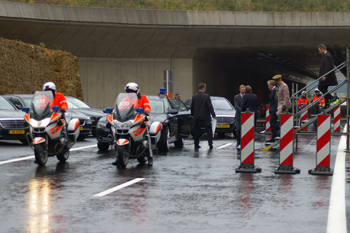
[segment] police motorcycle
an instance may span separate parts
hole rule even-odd
[[[71,119],[71,113],[67,111],[67,114],[60,112],[58,106],[52,106],[52,111],[50,107],[53,103],[54,97],[52,91],[36,91],[31,102],[30,108],[24,108],[23,111],[27,113],[25,116],[25,121],[29,126],[29,132],[26,136],[29,144],[34,151],[36,162],[40,165],[45,165],[49,156],[56,156],[60,162],[65,162],[69,156],[69,149],[75,144],[80,132],[79,123],[80,125],[79,119]]]
[[[140,164],[145,164],[147,159],[149,167],[153,165],[153,150],[156,146],[160,138],[162,126],[161,122],[152,122],[148,115],[143,112],[143,108],[137,108],[138,104],[138,98],[136,93],[120,93],[117,98],[115,103],[114,108],[107,108],[103,111],[110,114],[107,117],[107,127],[111,129],[112,135],[109,135],[113,142],[117,159],[114,165],[121,168],[125,168],[127,165],[130,159],[137,159]]]

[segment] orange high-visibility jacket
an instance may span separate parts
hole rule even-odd
[[[138,99],[138,106],[139,108],[143,108],[145,113],[149,114],[151,110],[151,109],[148,98],[144,95],[141,95],[141,99]]]
[[[65,96],[61,93],[56,92],[55,95],[53,102],[50,106],[51,110],[53,106],[58,106],[60,110],[61,109],[67,110],[68,108],[67,102]]]
[[[298,101],[298,106],[299,108],[301,104],[308,104],[309,102],[308,98],[299,98]]]
[[[319,107],[320,107],[324,106],[325,102],[325,100],[323,96],[319,101],[320,101]],[[315,95],[313,98],[313,102],[317,101],[317,100],[320,96]]]

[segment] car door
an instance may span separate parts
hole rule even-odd
[[[190,111],[183,102],[179,99],[170,99],[171,102],[173,106],[177,108],[178,112],[179,111],[177,115],[178,121],[178,128],[179,136],[182,137],[187,137],[189,136],[191,132],[192,122],[192,118],[190,118],[191,111],[190,113]]]
[[[168,121],[169,121],[171,134],[170,133],[171,139],[170,141],[174,141],[177,139],[178,133],[178,119],[177,114],[170,113],[175,109],[177,110],[170,102],[168,98],[165,98],[164,101],[165,101],[165,105],[166,113]]]

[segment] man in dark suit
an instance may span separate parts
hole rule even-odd
[[[320,78],[322,76],[334,68],[334,65],[333,60],[331,55],[327,50],[325,45],[323,44],[322,44],[318,46],[318,50],[322,57],[319,73]],[[329,74],[325,76],[320,80],[318,85],[318,89],[324,94],[328,91],[328,87],[330,86],[334,86],[338,84],[334,71]],[[326,108],[330,105],[330,103],[333,98],[333,96],[329,93],[324,96]]]
[[[236,148],[239,148],[241,143],[241,109],[244,93],[245,95],[245,85],[240,85],[239,89],[240,93],[234,96],[234,105],[236,112],[235,118],[236,120],[236,124],[237,134],[235,135],[237,139],[237,143]]]
[[[241,108],[243,113],[249,109],[250,112],[254,112],[255,113],[255,117],[254,126],[257,118],[258,98],[256,94],[252,93],[252,88],[248,85],[245,87],[246,93],[243,97],[242,103],[242,107]]]
[[[192,97],[191,110],[191,117],[193,117],[194,130],[193,135],[194,133],[194,139],[195,149],[196,149],[200,148],[199,144],[199,140],[201,127],[205,127],[207,133],[207,137],[210,150],[211,149],[213,149],[212,136],[211,116],[216,119],[216,117],[212,104],[211,100],[209,95],[205,93],[206,89],[206,84],[202,83],[198,84],[199,92]]]
[[[277,121],[277,110],[278,106],[277,89],[274,80],[269,80],[267,83],[268,87],[271,91],[270,96],[269,108],[270,118],[270,123],[271,127],[272,135],[271,139],[266,142],[266,145],[274,143],[277,136],[277,131],[279,127],[278,128]]]

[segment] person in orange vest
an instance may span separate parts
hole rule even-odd
[[[298,108],[300,112],[302,106],[308,105],[309,101],[309,100],[306,96],[306,92],[304,91],[302,91],[301,96],[298,100]]]
[[[316,102],[314,106],[313,104],[313,113],[315,114],[319,114],[320,112],[320,107],[324,107],[325,105],[325,100],[323,96],[320,100],[319,98],[323,95],[321,95],[319,89],[316,88],[315,90],[315,94],[313,98],[312,102]]]
[[[143,95],[139,92],[139,88],[137,83],[133,82],[128,82],[125,87],[125,91],[128,93],[136,93],[138,98],[138,108],[143,108],[145,113],[148,115],[150,114],[151,109],[148,98],[144,95]]]
[[[56,85],[52,82],[46,82],[43,86],[43,91],[52,91],[53,97],[54,97],[53,101],[50,105],[51,110],[53,106],[58,106],[61,112],[63,113],[67,111],[68,107],[68,105],[65,97],[64,94],[56,92]]]

